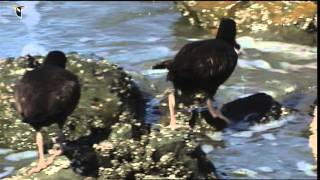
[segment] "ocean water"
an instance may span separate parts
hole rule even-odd
[[[11,57],[29,54],[38,54],[45,55],[48,51],[57,49],[67,52],[75,51],[85,54],[93,53],[123,66],[125,70],[133,76],[137,83],[152,95],[158,94],[171,85],[165,81],[166,71],[150,69],[153,64],[165,59],[172,58],[181,47],[188,42],[209,38],[213,36],[200,28],[190,26],[187,21],[182,18],[172,2],[71,2],[22,2],[6,2],[0,2],[0,50],[0,58]],[[230,130],[223,133],[222,138],[226,143],[226,148],[216,148],[208,144],[203,148],[207,149],[208,155],[224,178],[248,178],[257,179],[270,178],[317,179],[316,175],[310,170],[310,166],[314,163],[308,143],[308,139],[299,133],[306,129],[311,120],[310,116],[305,114],[284,117],[278,122],[274,122],[261,126],[255,126],[246,131],[236,132]],[[280,101],[291,93],[304,93],[306,97],[316,95],[317,89],[317,47],[281,42],[258,40],[251,37],[238,35],[238,41],[247,53],[239,57],[238,66],[229,80],[221,86],[215,98],[222,103],[257,92],[266,92]],[[24,152],[24,154],[0,147],[0,178],[10,175],[17,169],[35,159],[35,152]],[[22,20],[16,17],[13,9],[13,5],[24,5]],[[146,119],[154,122],[157,117],[150,115]],[[150,98],[149,108],[158,100]]]

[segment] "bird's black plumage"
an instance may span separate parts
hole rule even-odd
[[[39,67],[31,71],[26,72],[22,78],[17,82],[15,90],[15,99],[17,108],[22,117],[24,122],[29,124],[38,131],[41,127],[50,125],[56,123],[61,127],[66,120],[67,116],[71,114],[77,105],[80,97],[80,85],[77,76],[65,69],[67,59],[64,53],[59,51],[51,51],[47,56],[43,64]]]
[[[215,39],[204,40],[190,43],[184,46],[177,54],[173,60],[168,60],[160,63],[154,66],[153,69],[167,68],[169,71],[167,76],[167,80],[172,81],[175,89],[180,89],[183,93],[188,94],[200,91],[204,92],[207,96],[212,97],[216,92],[219,86],[227,80],[234,70],[237,63],[238,56],[234,48],[238,49],[241,47],[235,42],[236,30],[236,25],[234,21],[230,19],[222,19]]]

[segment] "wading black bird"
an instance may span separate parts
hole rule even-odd
[[[216,38],[214,39],[204,40],[190,43],[184,46],[177,54],[173,60],[167,60],[153,66],[153,69],[168,69],[167,79],[173,83],[175,90],[179,89],[184,94],[189,95],[199,92],[203,92],[207,98],[207,105],[211,115],[214,117],[219,117],[223,119],[228,123],[228,119],[222,115],[218,109],[213,108],[212,101],[215,94],[219,86],[227,80],[234,70],[237,63],[238,55],[237,53],[240,48],[239,44],[236,43],[236,23],[231,19],[223,18],[220,23]],[[174,109],[175,105],[175,99],[174,92],[171,92],[168,96],[169,109],[170,113],[170,119],[171,119],[169,127],[173,129],[176,128],[176,121]]]
[[[67,117],[71,114],[78,104],[80,96],[80,85],[77,76],[65,69],[67,59],[64,53],[60,51],[50,51],[46,57],[43,64],[39,67],[31,71],[26,72],[21,79],[17,83],[15,89],[15,96],[16,106],[23,119],[23,122],[30,124],[36,131],[36,141],[39,159],[37,167],[33,168],[29,173],[38,172],[45,168],[53,162],[54,158],[62,153],[61,149],[56,151],[52,157],[51,156],[47,162],[44,158],[43,141],[43,137],[40,131],[41,127],[48,126],[56,122],[61,129]],[[62,134],[60,131],[60,137]]]

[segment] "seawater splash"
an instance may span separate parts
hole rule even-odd
[[[165,76],[168,72],[168,70],[166,69],[149,69],[145,70],[141,72],[143,75],[153,77],[153,78]]]
[[[46,55],[47,52],[45,48],[37,43],[38,42],[32,42],[27,44],[22,48],[21,55],[22,56],[24,56],[28,54],[31,55],[44,55],[42,56]]]
[[[253,60],[249,60],[239,59],[238,62],[238,66],[242,68],[251,69],[255,70],[258,69],[262,69],[267,70],[272,72],[276,72],[285,74],[289,72],[286,71],[281,69],[277,69],[273,68],[272,67],[267,61],[261,59]]]
[[[14,150],[8,149],[0,148],[0,155],[4,155],[9,153],[13,151]]]
[[[258,173],[252,170],[244,168],[239,168],[241,169],[238,169],[232,172],[235,174],[249,177],[253,178],[254,177],[258,175]]]
[[[37,157],[37,152],[35,151],[26,151],[24,152],[14,153],[9,155],[4,158],[5,160],[12,161],[19,161],[23,159],[26,159],[33,158]]]
[[[11,166],[7,167],[2,168],[4,169],[4,172],[0,172],[0,178],[3,178],[9,175],[13,172],[15,168]]]
[[[317,57],[317,47],[312,47],[304,45],[295,44],[283,43],[285,42],[267,41],[257,40],[249,36],[244,36],[237,38],[237,41],[243,49],[256,49],[262,52],[277,53],[287,53],[292,54],[298,57],[306,59],[312,59]]]
[[[288,62],[280,62],[280,66],[285,69],[293,71],[302,71],[302,70],[307,68],[312,69],[317,69],[317,63],[315,62],[310,63],[303,65],[298,65],[292,64]]]
[[[244,138],[248,138],[252,137],[254,133],[259,132],[263,132],[272,129],[278,128],[284,125],[288,122],[294,120],[296,117],[293,115],[291,115],[286,117],[279,119],[281,120],[274,120],[264,124],[256,124],[250,127],[249,126],[249,130],[237,132],[232,131],[228,132],[232,137]],[[273,134],[269,133],[268,133],[260,135],[265,139],[270,140],[275,140],[276,138]]]
[[[37,1],[21,1],[17,2],[19,5],[24,6],[23,10],[22,11],[22,19],[21,21],[25,24],[29,31],[33,30],[40,21],[41,17],[39,12],[37,11],[36,7],[39,2]]]
[[[26,54],[35,55],[45,55],[46,51],[44,47],[40,45],[36,39],[37,39],[37,34],[35,30],[37,25],[40,23],[41,17],[40,13],[37,11],[36,7],[39,3],[39,1],[21,1],[17,4],[24,6],[22,13],[23,13],[22,18],[21,20],[26,27],[27,27],[28,41],[29,43],[24,46],[21,51],[21,56],[28,55]]]
[[[265,124],[257,124],[249,128],[251,130],[255,132],[259,132],[266,131],[266,130],[278,128],[286,124],[287,122],[292,121],[297,118],[296,117],[295,115],[290,115],[285,117],[278,120],[274,120],[269,122]]]
[[[302,171],[308,176],[317,176],[317,175],[314,171],[313,173],[312,166],[312,165],[304,161],[300,161],[296,163],[296,165],[298,169],[298,170]]]

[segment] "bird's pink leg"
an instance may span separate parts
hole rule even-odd
[[[37,167],[33,168],[28,172],[29,174],[30,175],[34,173],[40,172],[41,170],[46,168],[47,166],[46,162],[45,161],[44,155],[43,142],[43,137],[41,133],[42,132],[37,132],[36,135],[36,142],[38,150],[38,162]]]
[[[218,109],[214,108],[212,103],[211,99],[208,99],[207,102],[207,106],[210,113],[212,117],[216,118],[218,117],[222,119],[228,124],[230,124],[230,120],[221,113]]]
[[[170,115],[170,122],[169,126],[171,129],[175,129],[177,127],[176,123],[175,110],[175,99],[174,92],[171,92],[168,96],[168,100]]]
[[[62,144],[65,140],[65,138],[63,132],[60,130],[58,133],[58,137],[54,140],[58,142],[54,142],[59,144],[59,147],[55,149],[53,149],[53,152],[51,156],[49,157],[47,162],[45,163],[48,165],[52,164],[54,161],[56,157],[60,156],[63,152],[62,148]]]

